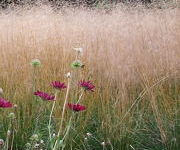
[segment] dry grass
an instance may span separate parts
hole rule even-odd
[[[179,82],[180,54],[180,11],[177,9],[155,10],[136,9],[128,11],[122,7],[118,7],[107,14],[102,11],[81,9],[65,9],[61,12],[54,12],[48,7],[34,8],[28,11],[24,10],[18,10],[18,13],[11,12],[7,13],[2,12],[0,16],[0,71],[0,85],[5,91],[5,97],[17,104],[20,102],[25,103],[27,97],[30,93],[32,70],[30,63],[32,59],[38,58],[42,61],[42,66],[39,70],[37,81],[37,87],[42,90],[52,91],[49,87],[49,83],[54,80],[65,81],[64,74],[70,70],[69,64],[74,60],[74,56],[73,47],[83,47],[85,51],[83,57],[86,67],[83,71],[84,79],[89,78],[93,80],[96,86],[96,92],[84,98],[84,103],[88,106],[88,110],[82,117],[82,128],[86,125],[95,111],[99,120],[101,120],[98,131],[103,132],[104,136],[111,139],[115,138],[119,139],[119,134],[123,132],[123,122],[127,122],[129,129],[133,126],[132,122],[135,108],[145,114],[147,107],[149,114],[154,113],[157,124],[161,134],[161,140],[165,142],[168,134],[162,122],[162,116],[169,118],[170,122],[175,120],[174,116],[178,99]],[[139,102],[138,107],[135,102]]]

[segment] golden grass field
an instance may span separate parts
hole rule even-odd
[[[122,142],[121,140],[126,133],[135,135],[144,131],[150,131],[150,128],[142,124],[153,122],[157,129],[150,133],[150,135],[159,134],[158,138],[154,137],[160,143],[165,144],[175,137],[174,125],[177,123],[179,107],[178,107],[180,87],[180,12],[178,8],[172,9],[147,9],[143,8],[129,9],[120,6],[107,13],[102,10],[98,10],[65,8],[61,11],[54,12],[51,8],[45,7],[5,12],[1,11],[0,18],[0,86],[4,91],[4,97],[12,102],[22,106],[24,109],[23,114],[30,117],[33,108],[29,107],[32,83],[32,67],[30,63],[32,59],[37,58],[41,61],[42,65],[37,71],[36,82],[36,88],[48,92],[52,92],[52,88],[49,87],[49,83],[55,80],[66,82],[65,73],[71,71],[70,63],[75,59],[74,47],[82,47],[84,50],[82,60],[85,64],[85,68],[82,71],[78,79],[88,79],[92,80],[96,87],[94,93],[85,95],[82,103],[87,106],[87,110],[79,115],[80,124],[76,130],[83,132],[93,121],[98,122],[96,128],[92,130],[100,135],[100,139],[109,142],[115,150],[120,150],[122,146],[118,146],[118,141]],[[55,117],[60,117],[61,107],[64,94],[57,101]],[[137,144],[133,145],[131,141],[131,145],[128,149],[136,149]],[[74,98],[73,87],[69,100]],[[23,124],[27,127],[33,118]],[[149,143],[154,143],[150,140]]]

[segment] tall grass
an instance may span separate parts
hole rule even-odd
[[[36,88],[48,92],[52,92],[49,83],[55,80],[66,81],[63,74],[70,70],[70,63],[75,59],[72,47],[83,47],[84,50],[83,59],[85,66],[82,73],[83,78],[92,80],[96,86],[95,93],[84,96],[84,104],[88,106],[87,110],[79,115],[67,141],[66,149],[92,150],[105,149],[124,150],[128,149],[137,150],[158,150],[162,149],[173,150],[179,148],[178,142],[179,138],[179,101],[180,81],[179,77],[180,59],[180,11],[176,9],[155,10],[157,9],[148,10],[141,8],[131,9],[120,6],[107,13],[102,10],[90,10],[82,8],[77,9],[71,8],[65,8],[57,12],[55,12],[48,7],[35,8],[5,12],[1,11],[0,18],[0,87],[4,89],[4,97],[17,104],[16,112],[17,118],[17,124],[15,124],[15,139],[13,145],[13,149],[22,150],[29,139],[34,133],[38,133],[44,141],[48,141],[48,132],[47,128],[48,122],[49,105],[40,108],[40,105],[33,105],[32,84],[33,69],[30,63],[32,59],[37,58],[41,60],[42,66],[36,71]],[[1,111],[0,122],[0,138],[5,138],[8,126],[6,114],[15,110],[8,109]],[[60,122],[61,113],[64,96],[62,93],[62,100],[58,98],[55,109],[54,132],[57,133],[57,128]],[[92,136],[85,138],[88,131]],[[72,93],[69,100],[75,96]],[[68,120],[68,113],[66,112],[66,117]],[[101,144],[105,141],[105,146]]]

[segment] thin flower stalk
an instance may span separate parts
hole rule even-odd
[[[50,142],[52,138],[51,135],[51,127],[52,115],[54,110],[57,97],[58,91],[56,89],[54,101],[52,107],[49,118],[48,128],[49,132],[49,136]]]
[[[62,126],[63,124],[65,111],[66,105],[68,99],[70,88],[70,78],[68,78],[68,81],[66,94],[64,103],[63,108],[61,119],[60,126],[57,136],[58,138],[60,135],[62,130]],[[53,150],[56,150],[58,139],[57,139],[54,145]]]

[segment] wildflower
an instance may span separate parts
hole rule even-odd
[[[80,54],[81,53],[82,55],[83,49],[84,48],[78,47],[80,48],[77,47],[72,49],[74,50],[78,53]]]
[[[85,110],[87,108],[85,106],[78,104],[72,104],[68,103],[68,107],[72,110],[77,112]]]
[[[92,81],[88,81],[82,80],[82,82],[81,80],[79,84],[80,86],[80,87],[84,88],[85,92],[86,90],[89,91],[87,90],[94,92],[94,90],[92,90],[96,87],[90,82]]]
[[[64,84],[66,83],[62,83],[58,81],[55,81],[51,83],[51,87],[52,86],[55,88],[60,90],[65,88],[68,87]]]
[[[41,63],[39,59],[34,59],[31,61],[31,65],[35,67],[37,67],[41,65]]]
[[[72,69],[73,68],[83,68],[84,67],[83,63],[79,60],[77,60],[75,61],[71,64]]]
[[[5,144],[3,139],[0,139],[0,148],[4,146],[4,144]]]
[[[68,78],[71,78],[71,73],[69,72],[64,75]]]
[[[13,120],[14,119],[17,117],[15,115],[12,111],[8,116],[9,118]]]
[[[0,107],[5,108],[9,108],[14,106],[8,101],[2,98],[0,98]]]
[[[0,95],[3,94],[3,90],[4,89],[0,88]]]
[[[41,97],[43,100],[49,100],[50,101],[55,100],[55,96],[51,95],[48,94],[40,91],[36,91],[35,93],[34,91],[34,95]]]

